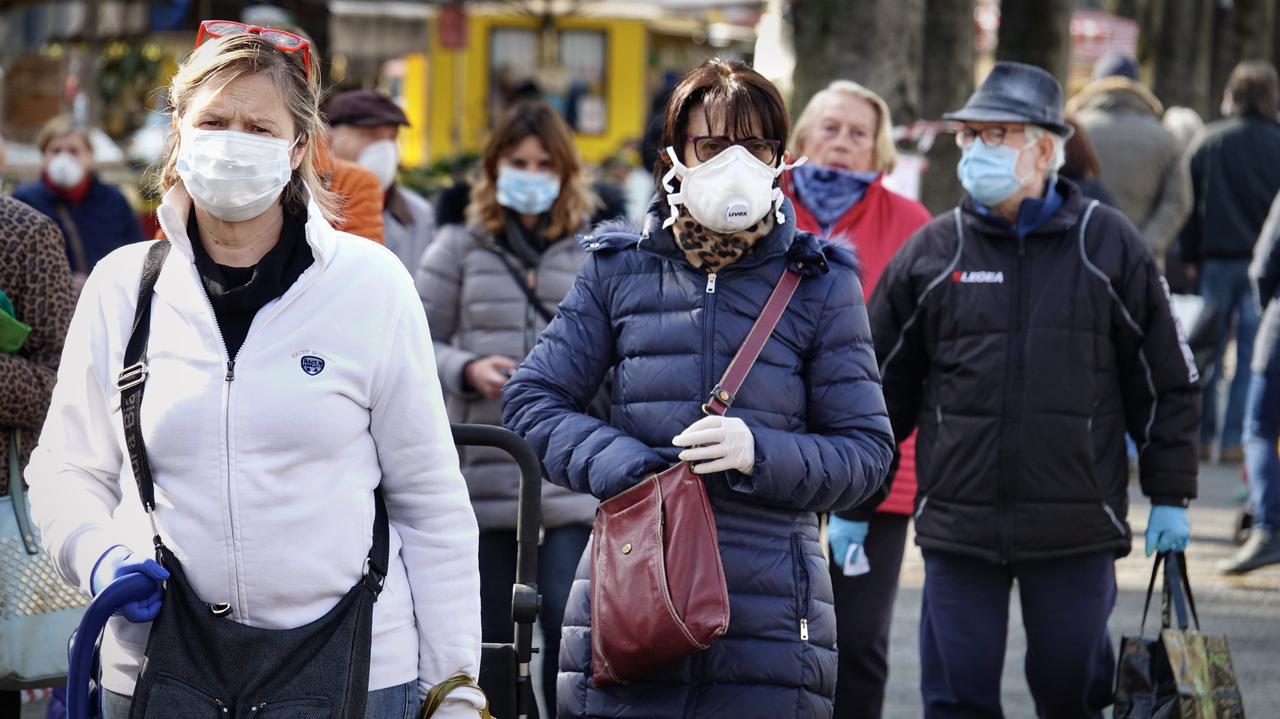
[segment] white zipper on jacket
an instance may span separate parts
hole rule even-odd
[[[708,274],[707,278],[706,289],[706,294],[713,294],[716,292],[717,274],[713,272]]]
[[[250,618],[247,609],[247,595],[241,596],[245,588],[236,570],[239,560],[236,517],[232,495],[231,444],[231,394],[235,360],[230,359],[228,366],[226,402],[224,408],[224,418],[226,437],[225,455],[227,462],[227,475],[228,509],[231,532],[231,545],[233,557],[232,576],[235,582],[238,621],[245,622]],[[301,291],[314,282],[320,271],[316,271],[303,283],[296,283],[285,291],[290,299],[285,303],[283,295],[270,315],[259,316],[255,315],[238,352],[237,357],[242,353],[256,330],[267,324],[277,316],[303,292]],[[313,250],[310,230],[304,224],[304,235],[307,246]],[[314,258],[313,267],[319,264],[319,258]],[[217,328],[216,315],[213,322]],[[212,308],[206,293],[206,300]],[[305,275],[311,268],[303,271]],[[221,339],[220,327],[218,333]],[[224,353],[226,349],[224,340]]]
[[[227,510],[229,523],[231,556],[230,571],[235,596],[231,598],[231,613],[243,622],[248,618],[246,609],[247,597],[241,597],[244,586],[240,579],[238,568],[239,560],[236,513],[234,508],[231,442],[231,394],[235,377],[235,366],[236,358],[231,356],[211,301],[196,269],[196,279],[199,292],[208,308],[216,336],[222,349],[226,368],[222,408],[224,431],[223,455],[226,461],[225,482],[227,493]],[[280,313],[287,303],[280,302],[269,317],[263,317],[261,322],[252,323],[236,355],[241,354],[252,334],[254,324],[261,326]],[[302,285],[295,284],[291,289],[297,289],[290,301],[301,293],[301,289],[310,284],[319,273],[317,272]],[[304,236],[309,248],[313,248],[310,230],[304,226]]]

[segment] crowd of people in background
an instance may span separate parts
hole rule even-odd
[[[1199,460],[1244,464],[1250,536],[1221,572],[1240,574],[1280,562],[1280,84],[1271,64],[1244,62],[1230,75],[1220,119],[1205,126],[1191,109],[1162,107],[1129,57],[1109,56],[1073,98],[1043,69],[1001,61],[963,107],[945,116],[963,153],[956,171],[965,195],[939,217],[884,184],[898,161],[889,106],[855,78],[835,80],[792,117],[776,87],[744,63],[707,60],[660,96],[639,169],[593,174],[553,106],[526,96],[499,114],[475,171],[438,198],[402,185],[397,134],[410,120],[388,96],[367,88],[325,94],[301,35],[210,25],[168,89],[175,130],[158,166],[160,243],[148,243],[123,194],[94,173],[91,129],[60,116],[40,131],[41,176],[0,199],[0,351],[4,447],[24,468],[34,517],[64,579],[90,594],[131,571],[162,579],[185,571],[185,590],[264,630],[310,623],[382,567],[350,691],[367,694],[369,718],[413,716],[418,699],[456,674],[478,677],[479,642],[510,642],[519,469],[497,449],[452,447],[448,422],[506,425],[531,443],[545,470],[539,576],[545,706],[560,716],[881,716],[888,673],[889,632],[910,525],[924,556],[920,686],[926,717],[998,716],[1010,590],[1016,581],[1028,638],[1027,681],[1043,716],[1100,717],[1114,687],[1115,651],[1106,626],[1116,600],[1115,558],[1129,552],[1128,495],[1131,470],[1152,503],[1145,552],[1185,548]],[[682,459],[705,477],[718,528],[733,622],[718,643],[644,681],[604,687],[592,683],[591,530],[598,503]],[[146,439],[158,501],[134,483],[137,450],[119,431],[117,376],[128,353],[142,270],[162,243],[151,323]],[[155,600],[131,608],[103,639],[107,717],[125,716],[164,687],[138,678],[148,632],[169,632]],[[786,268],[804,278],[730,415],[702,417],[699,408]],[[475,716],[483,701],[465,685],[437,716]],[[1172,293],[1200,295],[1194,326],[1179,323]],[[148,557],[153,533],[172,551],[161,564]],[[379,528],[389,525],[389,559],[377,560]],[[188,662],[168,651],[147,661]]]

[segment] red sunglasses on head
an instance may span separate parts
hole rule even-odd
[[[195,45],[199,48],[207,39],[215,39],[242,34],[256,34],[271,42],[277,50],[290,54],[301,53],[301,59],[308,78],[310,78],[310,52],[311,44],[307,39],[293,33],[233,21],[215,20],[207,20],[201,22]]]

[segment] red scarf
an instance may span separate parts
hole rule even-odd
[[[72,204],[77,204],[81,202],[87,194],[91,183],[92,173],[86,172],[80,183],[71,188],[64,188],[51,181],[47,174],[42,173],[42,178],[45,184],[57,195]]]

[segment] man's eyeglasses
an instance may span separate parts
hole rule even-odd
[[[1025,131],[1025,127],[1013,127],[993,126],[979,129],[964,127],[956,131],[956,143],[960,148],[965,149],[972,145],[975,139],[981,138],[982,142],[990,148],[1002,146],[1007,136],[1011,134],[1021,133]]]
[[[201,22],[195,45],[195,47],[201,46],[206,40],[222,38],[242,34],[256,34],[271,42],[277,50],[290,54],[299,53],[308,79],[310,79],[310,52],[311,44],[307,39],[293,33],[233,21],[217,20],[207,20]]]
[[[735,141],[721,136],[696,136],[688,135],[687,140],[693,143],[695,155],[700,162],[707,162],[734,145],[741,146],[757,159],[768,165],[773,165],[777,161],[781,146],[780,141],[761,138],[747,138]]]

